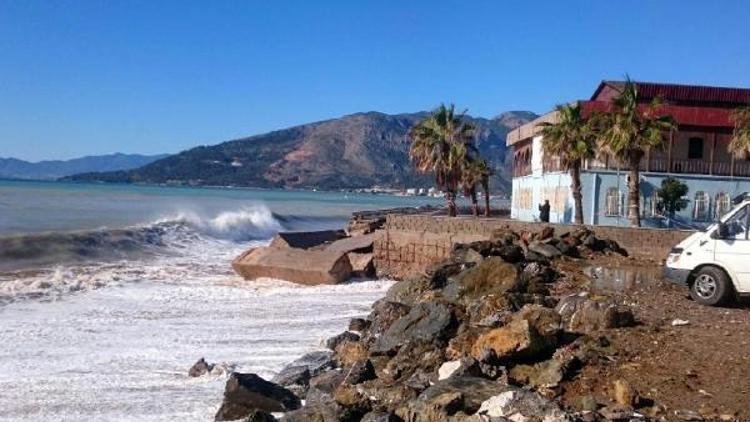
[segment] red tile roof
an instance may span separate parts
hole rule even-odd
[[[666,101],[687,102],[696,102],[736,104],[750,104],[750,89],[744,88],[736,88],[671,84],[643,82],[636,82],[641,97],[645,99],[650,99],[659,97]],[[603,81],[591,97],[592,101],[600,100],[605,98],[599,98],[603,91],[608,87],[618,90],[624,85],[624,81]]]
[[[706,107],[690,107],[665,104],[655,111],[659,115],[671,115],[679,125],[706,127],[727,128],[732,128],[733,124],[731,117],[733,109],[728,108]],[[612,111],[614,107],[611,102],[599,101],[582,101],[581,103],[584,115],[588,115],[592,112],[597,111],[607,112]],[[646,111],[649,105],[638,106],[642,111]]]

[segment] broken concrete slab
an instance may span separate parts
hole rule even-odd
[[[347,253],[352,252],[371,252],[373,247],[374,234],[365,234],[363,235],[358,235],[344,238],[335,241],[326,247],[325,250],[333,252],[343,252]]]
[[[346,236],[344,230],[324,230],[322,231],[288,232],[281,232],[276,235],[269,246],[275,248],[294,248],[307,249],[325,244],[325,243],[334,242]]]
[[[261,278],[274,278],[307,285],[336,284],[345,281],[352,274],[352,266],[346,253],[289,248],[285,249],[267,247],[250,249],[232,261],[232,268],[244,278],[250,280]]]

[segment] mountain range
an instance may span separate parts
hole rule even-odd
[[[137,169],[76,174],[64,180],[223,186],[242,186],[272,188],[310,188],[325,189],[368,188],[376,185],[391,187],[426,187],[434,185],[432,175],[417,174],[408,156],[410,142],[407,131],[430,113],[424,112],[391,115],[378,112],[365,112],[293,127],[209,146],[200,146],[160,159]],[[508,131],[537,117],[534,113],[525,111],[509,111],[491,119],[466,116],[476,127],[477,145],[481,153],[490,162],[495,174],[491,183],[495,191],[508,192],[510,185],[510,161],[505,144]]]
[[[13,158],[0,158],[0,178],[39,180],[52,180],[75,174],[83,173],[117,171],[134,169],[164,158],[169,154],[153,155],[127,154],[116,153],[107,155],[93,156],[88,156],[67,160],[51,160],[35,162],[31,162]]]

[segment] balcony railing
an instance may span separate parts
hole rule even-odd
[[[688,174],[699,174],[708,175],[727,176],[750,177],[750,162],[746,161],[723,161],[713,162],[705,160],[671,160],[656,158],[651,158],[649,161],[644,158],[640,164],[639,169],[644,172]],[[610,160],[606,163],[594,160],[588,162],[585,168],[590,169],[599,169],[618,170],[627,171],[628,165],[620,165],[614,160]]]

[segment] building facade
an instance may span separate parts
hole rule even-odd
[[[642,224],[646,226],[694,228],[706,226],[729,209],[733,197],[744,192],[750,192],[750,156],[737,159],[729,153],[727,147],[732,137],[733,125],[731,115],[738,107],[750,105],[750,89],[728,88],[648,83],[637,83],[640,97],[645,104],[658,97],[664,102],[661,112],[672,115],[677,124],[677,130],[665,134],[665,148],[649,151],[640,163]],[[544,156],[543,139],[538,124],[542,122],[556,122],[556,112],[551,112],[510,132],[507,137],[507,145],[513,149],[513,168],[511,218],[533,222],[539,218],[538,205],[548,199],[551,205],[550,222],[569,223],[573,221],[574,206],[570,188],[570,175],[561,171],[557,158]],[[623,226],[627,225],[627,200],[628,168],[613,158],[605,156],[585,162],[581,176],[585,224]],[[670,176],[678,178],[688,185],[688,206],[670,221],[660,213],[657,192],[663,179]],[[584,115],[610,109],[614,97],[618,95],[623,82],[607,81],[601,83],[589,100],[580,102]]]

